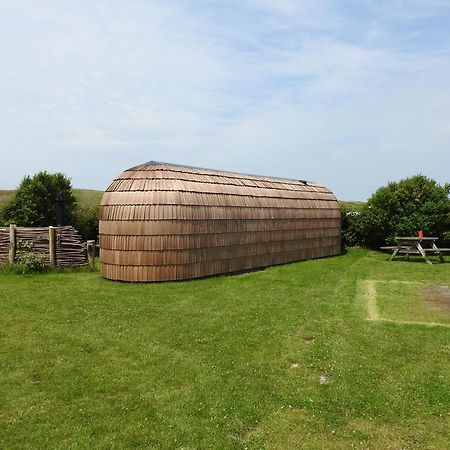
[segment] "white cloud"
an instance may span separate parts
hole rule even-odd
[[[43,169],[66,171],[78,186],[103,187],[124,168],[152,159],[235,170],[311,179],[331,185],[342,198],[363,198],[388,178],[423,170],[443,182],[448,158],[450,96],[449,30],[440,30],[447,39],[417,44],[424,26],[409,23],[445,11],[445,2],[416,0],[407,9],[404,2],[356,2],[348,10],[331,1],[249,0],[230,3],[230,8],[211,2],[202,3],[117,1],[105,2],[3,2],[0,25],[0,151],[4,162],[2,187],[14,187],[23,175]],[[440,163],[434,167],[421,165],[424,147]]]

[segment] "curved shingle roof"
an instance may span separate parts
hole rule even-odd
[[[340,253],[340,210],[334,195],[322,185],[301,180],[284,179],[217,171],[151,161],[127,170],[114,180],[106,191],[101,202],[100,223],[101,273],[107,278],[130,281],[158,281],[193,278],[223,273],[239,271],[310,258],[334,255]]]

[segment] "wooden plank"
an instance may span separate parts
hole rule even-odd
[[[49,255],[50,265],[52,266],[56,266],[56,236],[55,229],[52,225],[48,227],[49,239]]]
[[[9,228],[9,264],[14,264],[15,260],[16,252],[16,226],[12,223]]]
[[[93,240],[88,240],[86,246],[87,250],[88,262],[89,266],[93,269],[95,269],[95,241]]]
[[[419,242],[417,242],[416,245],[416,247],[419,252],[422,256],[424,260],[425,260],[427,264],[432,265],[432,262],[427,258],[426,254],[423,249]]]

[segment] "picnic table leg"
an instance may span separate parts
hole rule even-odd
[[[420,243],[421,242],[416,242],[414,243],[417,249],[422,256],[425,261],[429,264],[432,265],[432,262],[427,258],[426,254],[423,249]]]
[[[401,248],[402,244],[399,244],[394,250],[389,260],[389,261],[393,261],[396,255],[397,255]]]
[[[441,262],[445,262],[445,260],[442,254],[439,249],[435,244],[435,242],[432,242],[432,247],[435,251],[435,252],[438,256]]]

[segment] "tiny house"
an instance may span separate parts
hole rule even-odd
[[[101,202],[99,223],[101,275],[107,279],[127,281],[157,281],[182,280],[248,270],[308,259],[337,255],[341,250],[341,218],[339,206],[335,197],[325,186],[307,181],[248,175],[175,165],[152,161],[126,170],[112,182],[104,194]]]

